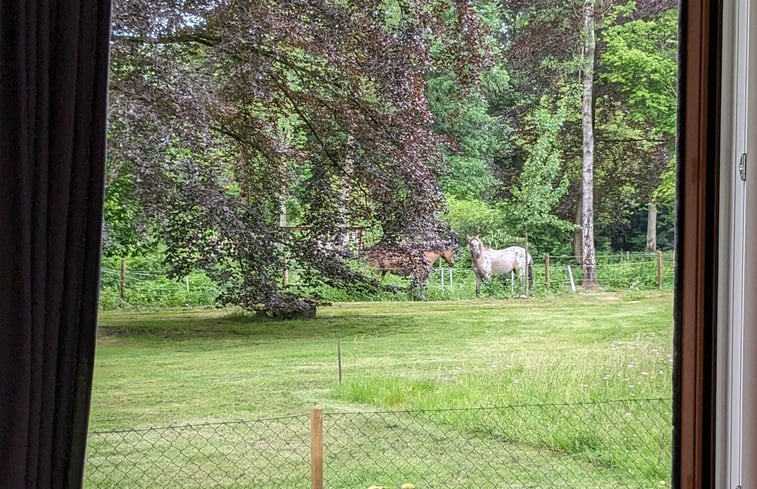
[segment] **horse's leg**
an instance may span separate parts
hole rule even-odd
[[[534,281],[533,268],[533,262],[527,260],[527,268],[526,272],[527,278],[529,285],[529,290],[533,290]]]
[[[524,268],[519,266],[518,270],[519,284],[519,289],[523,289],[525,287],[524,276]],[[525,290],[522,291],[525,292]]]
[[[477,298],[479,297],[481,285],[481,277],[477,272],[476,274],[476,287],[475,294]]]

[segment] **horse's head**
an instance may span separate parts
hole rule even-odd
[[[452,248],[451,248],[440,251],[440,257],[444,259],[448,264],[450,267],[454,266],[455,261],[454,258],[454,253]]]
[[[476,261],[482,256],[484,249],[484,245],[478,236],[474,236],[472,237],[468,237],[468,245],[472,256]]]

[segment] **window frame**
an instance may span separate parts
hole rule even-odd
[[[678,172],[677,178],[676,287],[674,302],[674,356],[673,463],[672,488],[696,488],[715,487],[715,407],[718,294],[718,268],[719,171],[722,22],[722,4],[715,0],[691,0],[680,4],[679,89]]]

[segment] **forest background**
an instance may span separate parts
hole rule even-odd
[[[291,308],[303,300],[318,300],[319,286],[368,291],[387,287],[340,247],[347,227],[361,227],[371,242],[435,246],[478,234],[492,247],[527,244],[532,254],[582,255],[581,230],[586,172],[586,80],[589,73],[590,127],[593,134],[593,242],[599,252],[672,249],[674,194],[674,142],[676,121],[677,3],[665,0],[614,1],[266,0],[251,2],[118,0],[114,2],[104,240],[104,257],[157,257],[175,278],[200,269],[221,289],[218,301],[253,309]],[[296,267],[301,278],[297,288],[283,286],[280,273],[284,267]],[[587,11],[595,44],[588,50]],[[652,220],[656,234],[650,244],[647,223]]]

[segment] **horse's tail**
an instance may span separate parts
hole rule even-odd
[[[527,277],[529,285],[529,290],[533,290],[534,281],[533,268],[533,260],[532,260],[530,255],[528,255],[527,258]]]

